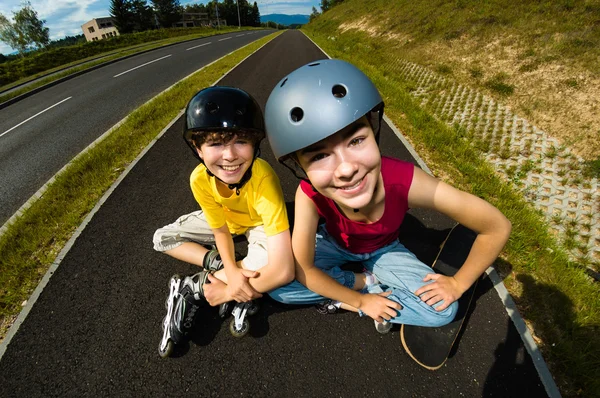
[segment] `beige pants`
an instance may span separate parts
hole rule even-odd
[[[173,249],[185,242],[194,242],[203,245],[211,245],[215,243],[214,236],[211,229],[208,225],[202,209],[180,217],[173,223],[157,229],[153,237],[154,249],[161,252]],[[245,269],[257,270],[266,265],[268,261],[267,246],[267,238],[262,225],[260,226],[248,228],[244,234],[248,241],[248,252],[246,257],[242,260]]]

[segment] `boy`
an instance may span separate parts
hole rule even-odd
[[[166,304],[168,311],[163,324],[164,333],[159,349],[161,356],[169,356],[174,344],[179,343],[192,327],[199,300],[205,299],[212,307],[234,300],[240,304],[259,297],[263,293],[292,281],[294,273],[294,267],[287,213],[279,180],[268,163],[258,157],[260,143],[264,136],[264,120],[259,106],[249,94],[238,88],[216,86],[202,89],[188,103],[185,114],[184,139],[200,162],[191,174],[190,181],[192,192],[202,210],[183,216],[173,223],[157,230],[154,236],[154,248],[178,259],[200,266],[203,270],[192,276],[181,279],[176,275],[171,278],[169,295]],[[248,241],[248,256],[236,263],[233,236],[245,234]],[[217,250],[209,250],[202,245],[214,241]]]
[[[511,228],[510,222],[493,206],[481,199],[456,189],[434,178],[407,162],[381,156],[377,139],[383,114],[383,101],[376,87],[362,72],[349,63],[338,60],[322,60],[302,67],[293,72],[274,88],[267,102],[265,114],[268,139],[275,155],[280,162],[300,168],[305,175],[296,192],[295,205],[295,222],[292,245],[297,264],[295,281],[270,293],[278,301],[297,304],[320,303],[325,312],[332,312],[341,307],[366,314],[374,319],[377,330],[383,333],[389,331],[392,322],[425,326],[440,326],[451,322],[457,310],[456,300],[472,285],[495,259],[507,241]],[[415,207],[434,209],[477,232],[478,236],[465,263],[453,278],[435,274],[430,267],[421,262],[398,241],[399,228],[408,209]],[[351,261],[361,261],[367,272],[358,275],[339,267]],[[325,225],[319,225],[320,217],[325,219]]]

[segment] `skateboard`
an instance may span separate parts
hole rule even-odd
[[[444,365],[452,349],[463,326],[464,320],[472,301],[477,283],[477,281],[458,299],[458,310],[453,322],[441,327],[427,327],[402,324],[400,335],[403,347],[412,359],[425,368],[431,370],[436,370]],[[436,272],[448,276],[452,276],[458,271],[466,259],[476,237],[476,233],[459,224],[454,226],[443,243],[432,267]]]

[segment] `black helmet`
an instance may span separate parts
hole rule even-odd
[[[258,156],[258,149],[261,141],[265,135],[265,130],[263,114],[256,100],[246,92],[238,88],[221,86],[213,86],[201,90],[193,96],[186,107],[183,137],[192,150],[195,156],[202,161],[193,145],[192,137],[195,133],[202,132],[229,131],[233,132],[242,130],[256,134],[255,156]]]
[[[183,134],[184,139],[193,152],[195,157],[203,162],[193,144],[193,136],[197,134],[215,132],[230,132],[243,131],[253,134],[256,138],[254,148],[254,158],[258,157],[260,153],[259,145],[265,134],[265,128],[263,114],[256,100],[246,92],[238,88],[221,86],[213,86],[201,90],[193,96],[186,107],[185,116],[185,124]],[[249,180],[252,174],[252,164],[239,182],[235,184],[228,184],[230,189],[235,189],[238,196],[242,186]],[[207,169],[208,175],[214,175]]]

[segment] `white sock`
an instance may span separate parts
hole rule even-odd
[[[374,274],[366,270],[364,271],[365,279],[365,286],[371,286],[379,283],[379,282]]]

